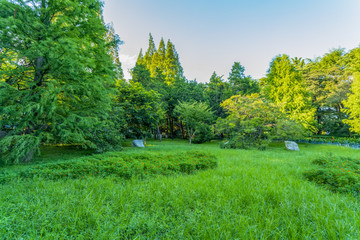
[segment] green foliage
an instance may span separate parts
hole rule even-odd
[[[340,111],[343,107],[342,101],[346,99],[349,92],[350,85],[349,76],[350,72],[352,71],[350,66],[353,61],[349,55],[345,53],[344,49],[335,49],[327,53],[323,57],[319,57],[314,60],[308,60],[307,64],[301,68],[302,75],[307,86],[307,90],[311,93],[312,99],[312,105],[316,108],[315,117],[317,123],[318,133],[325,132],[333,135],[342,136],[349,135],[349,125],[344,124],[342,120],[346,118],[345,114]]]
[[[9,125],[11,128],[9,134],[1,142],[7,146],[2,147],[0,154],[7,157],[6,162],[18,162],[31,160],[27,158],[37,151],[40,143],[46,142],[61,143],[73,143],[80,144],[84,147],[99,148],[92,140],[93,136],[99,129],[103,129],[107,124],[111,101],[110,94],[115,82],[115,78],[118,74],[111,55],[112,49],[119,43],[119,39],[113,35],[109,39],[109,28],[104,24],[102,16],[102,2],[98,0],[91,0],[79,3],[75,1],[31,1],[15,0],[15,1],[0,1],[1,16],[0,27],[1,64],[0,79],[0,126]],[[17,148],[13,140],[19,138],[21,147]],[[16,150],[17,154],[9,152]]]
[[[283,113],[289,114],[290,118],[304,125],[304,127],[312,131],[315,131],[314,124],[314,118],[315,110],[311,105],[311,98],[306,89],[301,73],[296,68],[287,55],[279,55],[272,60],[266,78],[262,79],[263,91],[267,99],[271,100],[278,105]]]
[[[245,76],[245,68],[238,62],[234,62],[230,73],[229,74],[229,78],[228,78],[232,95],[248,95],[256,93],[260,92],[259,91],[259,86],[257,82],[253,80],[252,80],[250,76]]]
[[[353,82],[351,86],[351,95],[350,93],[348,99],[343,101],[343,103],[346,108],[343,109],[343,113],[344,112],[349,116],[348,119],[344,119],[343,121],[350,126],[351,126],[350,130],[357,133],[360,133],[360,81],[360,73],[355,73],[354,76]]]
[[[7,165],[17,163],[21,161],[27,162],[31,161],[33,157],[39,154],[40,139],[34,136],[30,135],[11,135],[13,136],[8,136],[0,140],[0,152],[1,156],[0,161],[0,165]]]
[[[220,105],[223,101],[229,98],[233,95],[230,88],[230,84],[227,82],[223,81],[223,76],[218,76],[214,71],[206,88],[204,91],[207,98],[210,106],[214,112],[217,117],[225,117],[225,113],[223,109]]]
[[[122,128],[127,131],[123,134],[131,134],[130,138],[131,137],[143,138],[146,137],[148,131],[155,128],[156,125],[160,120],[163,114],[162,106],[160,101],[161,95],[153,90],[147,90],[143,87],[141,83],[132,81],[128,83],[124,81],[118,84],[118,88],[119,92],[116,98],[116,106],[123,110],[124,118],[125,116],[126,127]]]
[[[305,177],[309,180],[318,183],[316,184],[324,185],[328,189],[335,192],[348,193],[352,193],[359,196],[360,190],[360,160],[347,157],[322,157],[312,162],[317,165],[317,167],[304,173]]]
[[[214,137],[214,135],[213,130],[211,125],[207,124],[203,124],[199,125],[197,133],[196,133],[193,141],[191,142],[196,143],[203,143],[211,141]]]
[[[218,119],[217,124],[218,131],[224,133],[229,141],[222,145],[221,147],[228,148],[246,148],[256,147],[259,149],[265,149],[273,139],[285,139],[296,136],[302,136],[304,133],[304,129],[295,122],[288,119],[286,115],[280,111],[279,107],[275,104],[267,101],[263,98],[260,98],[258,94],[254,94],[249,96],[244,96],[238,95],[232,97],[221,104],[228,114],[226,118],[222,119]]]
[[[29,178],[40,177],[53,180],[63,178],[83,178],[91,176],[98,177],[111,177],[114,179],[129,179],[133,177],[140,177],[166,175],[172,175],[178,173],[183,173],[190,174],[197,170],[203,170],[217,167],[216,156],[203,152],[193,151],[188,152],[173,154],[128,154],[116,152],[109,152],[104,154],[81,158],[74,161],[54,164],[45,164],[32,167],[21,173],[21,177]]]
[[[175,108],[174,112],[179,115],[180,120],[183,121],[187,129],[187,133],[189,138],[189,142],[190,144],[196,133],[196,132],[201,131],[207,135],[209,134],[205,133],[210,129],[203,125],[208,125],[212,123],[214,117],[213,113],[208,105],[204,103],[200,102],[195,102],[191,103],[187,102],[179,102]]]

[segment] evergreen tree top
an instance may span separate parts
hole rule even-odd
[[[145,60],[149,60],[148,59],[150,60],[152,56],[153,56],[156,51],[156,49],[154,41],[151,33],[149,33],[149,45],[147,50],[145,54]]]

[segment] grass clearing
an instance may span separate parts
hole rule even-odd
[[[190,146],[184,141],[168,141],[161,142],[149,141],[150,146],[144,149],[125,148],[124,154],[153,154],[164,153],[169,154],[181,151],[197,150],[204,151],[217,156],[219,164],[217,168],[199,172],[191,175],[165,176],[144,179],[134,178],[124,181],[114,182],[111,177],[99,178],[46,180],[42,179],[26,180],[13,180],[0,186],[0,235],[7,239],[65,238],[70,239],[146,239],[185,239],[191,238],[202,239],[320,239],[360,239],[360,219],[358,215],[360,203],[353,195],[334,193],[312,182],[307,181],[303,174],[307,170],[313,167],[312,161],[322,156],[332,154],[336,156],[357,157],[358,150],[335,146],[300,144],[301,152],[290,152],[285,150],[283,144],[272,144],[267,151],[220,149],[217,143]]]

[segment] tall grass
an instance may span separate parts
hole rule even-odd
[[[358,154],[358,150],[334,146],[300,145],[301,152],[287,152],[281,144],[272,145],[268,151],[246,150],[231,150],[219,149],[217,144],[195,145],[189,146],[185,141],[166,141],[162,143],[150,142],[151,146],[145,149],[125,149],[128,153],[164,152],[168,153],[193,149],[207,151],[218,156],[219,165],[216,169],[204,171],[191,175],[159,177],[142,180],[136,178],[115,183],[111,178],[63,179],[52,181],[40,179],[26,180],[14,180],[0,186],[0,235],[5,239],[174,239],[354,239],[360,239],[360,218],[358,214],[360,207],[359,201],[351,195],[333,193],[305,179],[302,174],[312,166],[312,161],[318,157],[329,154],[353,157]]]

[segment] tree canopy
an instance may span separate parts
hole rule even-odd
[[[114,63],[110,54],[111,48],[116,46],[119,42],[117,36],[106,42],[109,29],[102,19],[102,2],[97,0],[81,1],[61,1],[41,0],[27,1],[21,0],[7,1],[1,0],[0,5],[1,12],[0,31],[1,61],[0,82],[0,126],[8,125],[11,130],[1,142],[1,152],[9,162],[30,161],[41,142],[56,142],[81,144],[82,146],[96,148],[96,144],[92,139],[98,129],[104,128],[111,101],[109,89],[114,86],[116,73]]]

